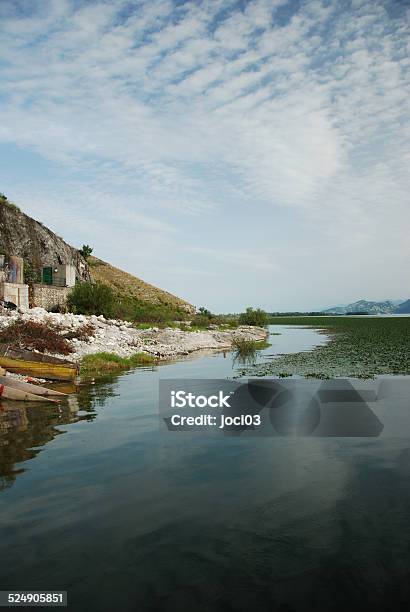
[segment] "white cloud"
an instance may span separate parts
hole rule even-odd
[[[396,215],[407,216],[409,129],[409,11],[403,6],[401,16],[389,17],[389,2],[359,0],[346,9],[337,2],[307,1],[297,10],[284,0],[251,0],[242,11],[234,1],[203,1],[176,6],[168,0],[158,0],[132,5],[124,1],[103,0],[81,6],[69,0],[34,3],[26,15],[14,12],[15,2],[7,0],[1,3],[2,86],[0,96],[1,115],[0,142],[30,150],[75,175],[55,197],[63,201],[62,193],[71,188],[90,215],[104,196],[114,198],[123,218],[151,233],[174,213],[165,233],[176,249],[171,229],[180,223],[187,228],[186,214],[210,220],[228,227],[240,206],[251,206],[273,222],[281,215],[293,214],[297,237],[308,218],[314,218],[324,240],[352,244],[352,262],[361,243],[376,250],[384,228],[390,226],[395,238],[384,237],[386,248],[397,254],[396,244],[404,244],[404,226],[387,219],[386,202]],[[250,253],[259,252],[256,244],[244,252],[232,241],[228,249],[237,260],[255,261]],[[193,225],[187,239],[198,242],[198,249],[216,249],[207,245],[207,237]],[[349,237],[345,228],[355,226]]]

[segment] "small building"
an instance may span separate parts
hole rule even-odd
[[[74,287],[76,279],[76,270],[74,265],[64,264],[59,264],[55,265],[51,265],[43,267],[42,272],[42,283],[46,285],[58,287]]]
[[[10,256],[0,255],[0,300],[6,302],[12,303],[19,307],[29,308],[29,289],[27,284],[24,284],[24,262],[22,258],[15,256]]]
[[[52,264],[42,267],[41,274],[41,283],[33,283],[31,287],[30,304],[34,307],[41,307],[47,310],[63,309],[66,307],[68,296],[76,281],[76,269],[74,265],[68,264]]]

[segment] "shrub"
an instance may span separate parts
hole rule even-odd
[[[9,200],[8,199],[6,195],[2,193],[0,193],[0,204],[2,204],[13,210],[20,212],[20,208],[15,204]]]
[[[92,283],[83,282],[75,285],[68,298],[68,305],[72,311],[79,314],[92,315],[104,315],[107,319],[111,317],[114,309],[115,297],[112,289],[108,286],[100,282]]]
[[[133,302],[134,306],[133,317],[134,322],[139,323],[167,323],[171,321],[182,320],[187,319],[187,314],[184,310],[174,306],[166,304],[155,304],[139,300],[134,300]]]
[[[80,283],[75,286],[69,296],[68,301],[68,305],[71,310],[76,313],[89,315],[93,314],[98,315],[102,314],[107,318],[113,318],[130,321],[137,324],[142,323],[146,323],[165,324],[171,321],[179,320],[183,320],[187,318],[187,313],[182,309],[169,304],[156,304],[136,299],[132,297],[126,297],[115,294],[113,290],[107,285],[97,281],[95,284],[89,283]]]
[[[248,307],[245,313],[240,314],[239,319],[239,324],[243,325],[258,326],[264,326],[268,324],[268,317],[267,313],[259,308],[255,310],[251,307]]]
[[[42,277],[40,270],[30,262],[24,259],[23,269],[24,279],[25,284],[34,283],[41,283]]]
[[[9,344],[14,347],[43,352],[44,351],[66,355],[73,352],[73,349],[65,338],[61,334],[61,327],[48,323],[44,323],[32,321],[26,321],[18,320],[0,331],[0,343]]]
[[[210,318],[206,315],[199,313],[194,316],[191,321],[191,326],[194,327],[203,329],[207,329],[212,322]]]
[[[200,307],[198,313],[192,318],[191,322],[191,326],[196,328],[205,329],[209,328],[211,324],[212,325],[221,325],[225,323],[225,318],[222,316],[216,315],[204,307]]]
[[[93,248],[89,245],[84,244],[80,250],[79,251],[83,258],[86,260],[89,258],[93,251]]]
[[[85,324],[67,332],[65,332],[63,337],[68,340],[76,339],[80,341],[88,342],[90,338],[94,335],[95,330],[94,326],[90,323],[85,323]]]
[[[112,317],[116,319],[131,321],[134,321],[135,317],[135,302],[130,298],[118,298],[113,302],[112,313]]]
[[[268,342],[264,340],[249,340],[241,338],[234,338],[232,342],[232,346],[239,356],[246,356],[251,355],[260,350],[262,350],[270,346]]]

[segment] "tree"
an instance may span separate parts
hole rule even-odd
[[[248,307],[245,312],[239,316],[239,324],[245,325],[258,326],[264,326],[268,324],[268,316],[266,312],[259,308],[255,310],[251,307]]]
[[[91,246],[84,244],[80,250],[80,253],[85,260],[87,260],[93,251],[93,249]]]

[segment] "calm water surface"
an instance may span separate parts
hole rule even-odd
[[[405,610],[410,600],[410,440],[406,435],[375,438],[235,438],[187,433],[158,432],[158,378],[224,378],[236,375],[231,353],[219,353],[164,365],[154,370],[139,370],[81,388],[76,400],[57,409],[41,404],[33,406],[5,403],[0,407],[0,589],[68,590],[69,609],[77,611],[146,610],[176,611],[293,610]],[[327,340],[312,329],[288,329],[278,326],[283,335],[270,337],[272,344],[259,358],[271,358],[275,353],[305,350]]]

